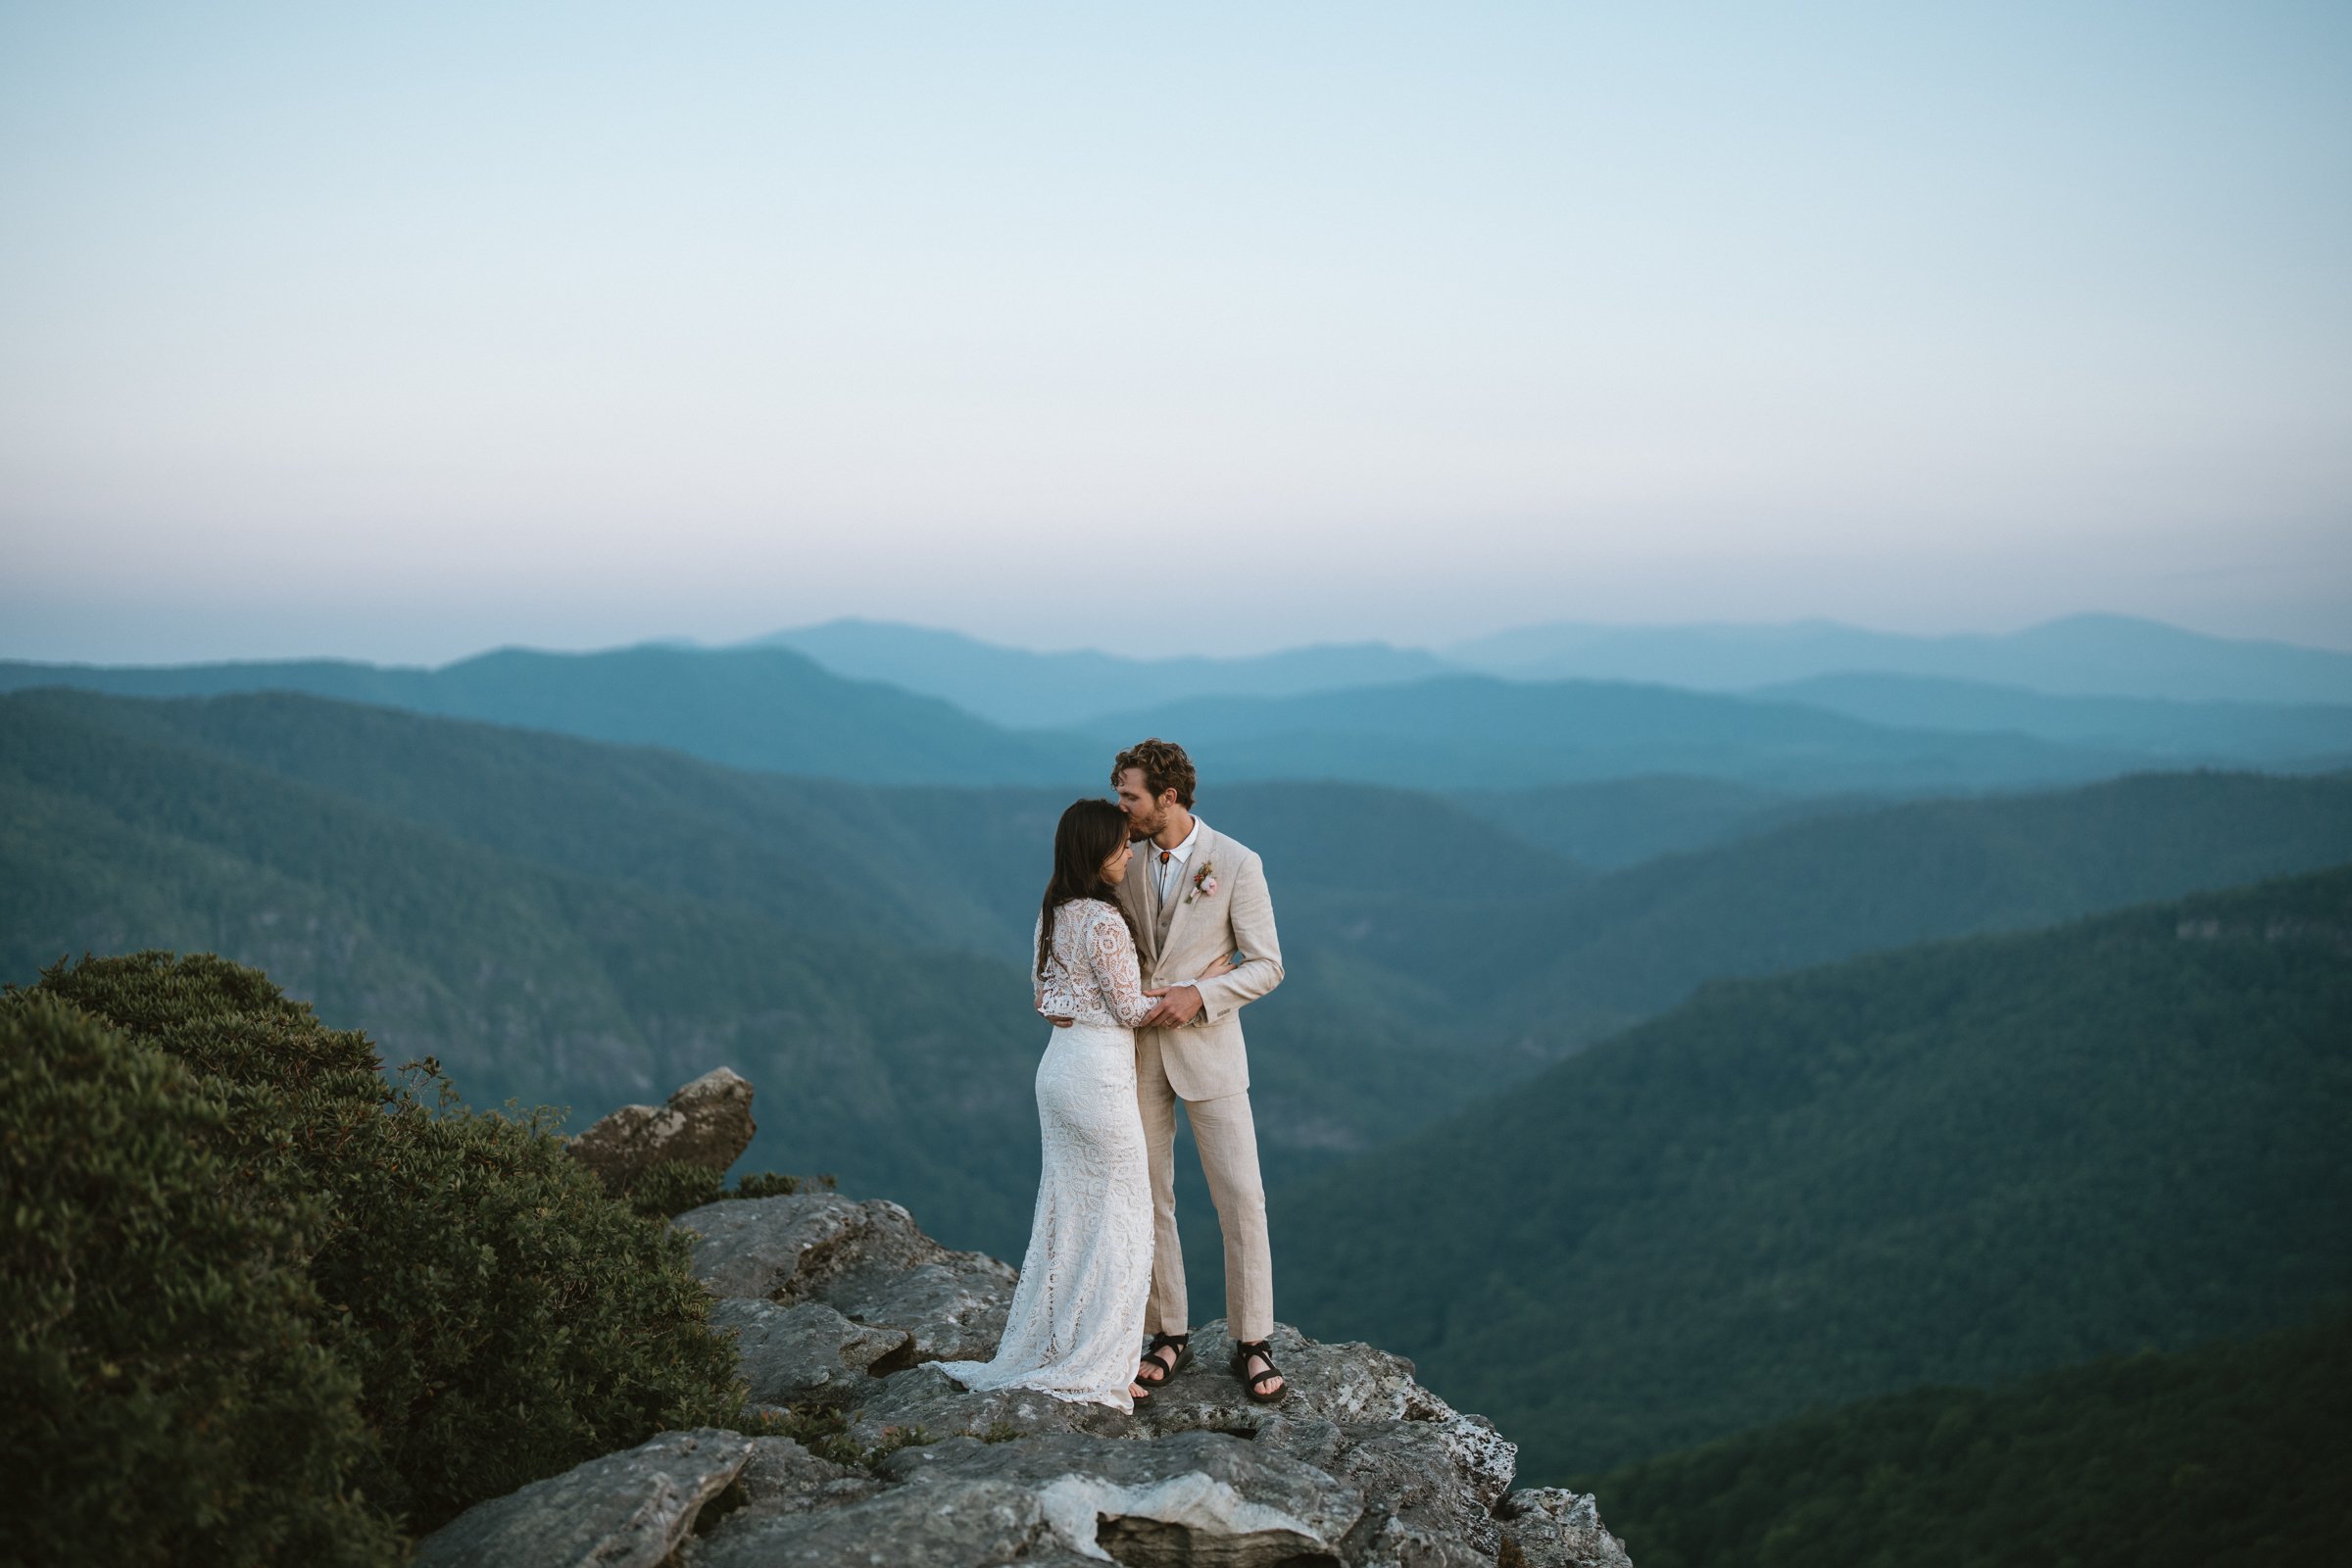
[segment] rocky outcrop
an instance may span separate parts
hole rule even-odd
[[[1365,1345],[1318,1343],[1279,1325],[1271,1339],[1294,1392],[1280,1406],[1252,1404],[1229,1371],[1221,1322],[1195,1329],[1196,1357],[1137,1415],[1022,1391],[970,1392],[933,1363],[988,1356],[1003,1329],[1016,1274],[998,1260],[941,1248],[896,1203],[810,1193],[710,1203],[672,1222],[692,1238],[693,1268],[717,1298],[712,1327],[734,1337],[755,1409],[796,1406],[800,1432],[821,1411],[834,1435],[808,1441],[702,1432],[668,1435],[473,1509],[425,1542],[420,1563],[673,1563],[682,1568],[858,1563],[908,1568],[1102,1564],[1338,1565],[1342,1568],[1631,1568],[1625,1551],[1600,1523],[1592,1498],[1553,1490],[1512,1492],[1517,1449],[1482,1416],[1456,1411],[1417,1382],[1411,1362]]]
[[[600,1568],[654,1568],[670,1558],[687,1539],[703,1508],[737,1480],[760,1442],[732,1432],[702,1429],[659,1435],[636,1448],[599,1458],[471,1509],[419,1543],[414,1568],[502,1568],[517,1564],[596,1564]]]
[[[854,1200],[832,1193],[723,1201],[682,1214],[675,1223],[694,1236],[694,1270],[718,1298],[765,1299],[789,1306],[813,1301],[828,1304],[853,1322],[895,1327],[908,1339],[906,1356],[885,1370],[927,1360],[986,1359],[1001,1337],[1017,1271],[981,1253],[951,1251],[922,1233],[906,1209],[886,1200]]]
[[[1196,1357],[1136,1416],[1027,1391],[967,1391],[929,1363],[991,1354],[1010,1300],[1015,1272],[992,1258],[941,1249],[897,1203],[814,1194],[709,1204],[673,1222],[693,1237],[695,1270],[721,1299],[712,1320],[738,1333],[745,1376],[764,1403],[829,1404],[842,1412],[850,1439],[870,1450],[920,1434],[869,1470],[813,1460],[746,1469],[739,1505],[687,1547],[688,1565],[851,1560],[942,1565],[1006,1562],[1327,1563],[1361,1568],[1493,1568],[1495,1563],[1606,1568],[1628,1562],[1586,1497],[1551,1491],[1511,1493],[1517,1449],[1483,1417],[1456,1411],[1416,1381],[1410,1362],[1368,1346],[1320,1344],[1283,1326],[1271,1338],[1295,1392],[1278,1407],[1251,1403],[1229,1371],[1221,1322],[1196,1330]]]
[[[723,1173],[748,1147],[757,1130],[752,1116],[753,1085],[731,1069],[722,1066],[680,1088],[663,1107],[627,1105],[611,1112],[570,1141],[570,1152],[597,1173],[610,1193],[624,1194],[649,1168],[671,1161]]]
[[[1510,1494],[1504,1501],[1501,1527],[1507,1544],[1501,1561],[1505,1568],[1613,1568],[1628,1561],[1624,1549],[1599,1521],[1594,1497],[1559,1489],[1535,1489]]]
[[[712,1328],[737,1338],[740,1374],[750,1387],[749,1398],[756,1403],[779,1406],[809,1403],[840,1404],[858,1397],[872,1386],[869,1375],[878,1362],[904,1357],[911,1343],[906,1331],[858,1324],[823,1302],[805,1302],[789,1307],[754,1298],[719,1300],[710,1316]]]

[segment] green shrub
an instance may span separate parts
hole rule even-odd
[[[743,1175],[732,1190],[723,1187],[723,1175],[704,1167],[675,1162],[661,1162],[639,1174],[621,1196],[641,1216],[669,1218],[714,1201],[791,1196],[808,1187],[831,1192],[837,1187],[834,1176],[798,1177],[769,1171]]]
[[[421,1534],[473,1503],[669,1428],[729,1422],[742,1409],[732,1346],[707,1330],[708,1295],[689,1272],[686,1238],[607,1199],[598,1180],[569,1156],[543,1111],[517,1119],[466,1109],[430,1061],[413,1066],[400,1086],[387,1083],[364,1035],[329,1030],[257,972],[212,957],[148,953],[48,970],[36,988],[138,1036],[195,1068],[224,1110],[205,1144],[238,1183],[253,1191],[298,1190],[318,1204],[308,1260],[319,1341],[358,1381],[360,1410],[377,1440],[352,1473],[368,1499]]]
[[[306,1248],[326,1222],[321,1205],[280,1184],[240,1179],[219,1152],[228,1107],[215,1086],[157,1049],[105,1028],[55,999],[12,994],[0,1006],[0,1308],[7,1330],[0,1369],[0,1459],[13,1499],[0,1526],[0,1561],[394,1564],[405,1557],[398,1532],[350,1487],[373,1447],[358,1409],[359,1378],[317,1341],[320,1302],[304,1266]]]
[[[797,1193],[803,1184],[801,1178],[772,1172],[760,1172],[740,1177],[732,1197],[744,1199],[759,1199],[777,1196],[791,1196]],[[830,1178],[824,1178],[821,1183],[829,1189],[832,1185]]]
[[[672,1161],[656,1164],[639,1175],[629,1188],[625,1199],[638,1214],[654,1218],[667,1218],[724,1198],[722,1173],[705,1167]]]

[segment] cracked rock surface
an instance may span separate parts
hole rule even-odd
[[[419,1554],[419,1563],[656,1563],[672,1554],[678,1568],[863,1563],[914,1568],[1100,1564],[1368,1568],[1631,1568],[1589,1497],[1551,1489],[1512,1492],[1517,1449],[1482,1416],[1456,1411],[1416,1380],[1411,1362],[1365,1345],[1318,1343],[1278,1324],[1271,1343],[1293,1391],[1281,1405],[1253,1404],[1226,1367],[1230,1349],[1221,1321],[1194,1329],[1194,1358],[1134,1416],[1031,1391],[966,1391],[930,1363],[989,1356],[1002,1330],[1016,1274],[998,1260],[941,1248],[896,1203],[816,1193],[708,1204],[673,1221],[693,1238],[694,1270],[719,1298],[711,1326],[734,1337],[755,1403],[837,1409],[869,1463],[835,1464],[786,1438],[672,1433],[477,1508],[426,1543],[428,1548],[471,1520],[544,1519],[544,1498],[563,1497],[579,1519],[631,1517],[659,1493],[661,1528],[641,1531],[649,1556],[606,1554],[575,1528],[502,1528],[493,1557]],[[657,1486],[643,1463],[603,1470],[667,1443],[691,1443],[704,1457]],[[493,1514],[538,1494],[530,1512]]]
[[[699,1429],[662,1434],[634,1448],[598,1458],[467,1510],[419,1542],[413,1563],[419,1568],[497,1568],[510,1564],[594,1564],[601,1568],[658,1568],[686,1541],[704,1507],[735,1482],[759,1442],[732,1432]]]
[[[1525,1563],[1534,1568],[1631,1568],[1589,1498],[1558,1491],[1511,1492],[1517,1450],[1485,1417],[1457,1411],[1417,1382],[1410,1361],[1364,1345],[1323,1345],[1278,1324],[1271,1343],[1294,1392],[1281,1405],[1253,1404],[1227,1368],[1230,1349],[1221,1321],[1195,1329],[1191,1361],[1135,1416],[1022,1390],[968,1391],[927,1363],[992,1354],[1017,1276],[998,1260],[940,1248],[899,1204],[823,1193],[710,1204],[673,1222],[695,1238],[695,1270],[722,1300],[713,1324],[741,1325],[745,1376],[769,1403],[815,1399],[842,1409],[860,1446],[920,1434],[866,1474],[867,1494],[837,1479],[839,1511],[765,1501],[756,1466],[739,1489],[746,1499],[683,1554],[688,1564],[817,1561],[834,1548],[842,1560],[943,1565],[1009,1562],[1326,1563],[1355,1568],[1444,1568]],[[809,1329],[751,1331],[773,1314]]]

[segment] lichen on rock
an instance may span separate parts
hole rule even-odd
[[[603,1180],[609,1193],[626,1193],[640,1177],[659,1164],[682,1164],[723,1173],[750,1144],[758,1129],[752,1117],[753,1086],[739,1074],[723,1065],[679,1088],[662,1107],[635,1104],[619,1107],[594,1123],[570,1142],[570,1152]]]

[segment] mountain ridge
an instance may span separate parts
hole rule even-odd
[[[1017,729],[1066,729],[1107,712],[1146,703],[1209,693],[1237,695],[1293,695],[1349,687],[1394,684],[1447,672],[1449,665],[1433,653],[1377,642],[1308,645],[1256,656],[1145,658],[1102,652],[1036,653],[990,643],[955,632],[892,622],[841,619],[770,634],[740,646],[791,648],[845,675],[887,682],[945,699],[989,721]]]
[[[57,685],[133,697],[212,696],[285,691],[627,744],[663,746],[733,766],[877,782],[921,783],[959,775],[987,782],[1040,783],[1093,773],[1092,748],[1066,738],[1016,734],[983,722],[943,700],[836,675],[786,648],[712,652],[643,645],[592,654],[554,654],[505,649],[428,670],[323,662],[105,668],[0,663],[0,693]]]
[[[320,662],[119,668],[0,664],[0,691],[55,686],[153,697],[284,690],[630,744],[663,746],[737,767],[889,784],[1089,784],[1108,751],[1152,731],[1182,738],[1212,774],[1226,778],[1345,779],[1420,789],[1521,790],[1657,773],[1709,778],[1785,794],[1909,793],[2058,784],[2162,765],[2325,766],[2352,757],[2352,709],[2074,706],[2025,693],[1923,696],[1917,687],[1859,697],[1849,677],[1823,685],[1821,702],[1608,679],[1523,680],[1468,671],[1431,673],[1431,658],[1382,645],[1299,650],[1246,661],[1127,661],[998,650],[945,633],[858,624],[848,630],[891,639],[894,683],[839,673],[788,647],[695,650],[654,644],[582,655],[505,649],[432,669]],[[1032,666],[1064,683],[1077,670],[1095,698],[1054,705],[1060,728],[1010,729],[918,688],[949,689],[965,702],[1014,710]],[[1206,680],[1216,695],[1137,700]],[[1069,715],[1114,697],[1124,706],[1081,722]]]
[[[2043,694],[1981,681],[1884,673],[1837,673],[1750,689],[1749,695],[1794,702],[1870,721],[1967,733],[2016,733],[2067,744],[2111,747],[2194,765],[2225,757],[2299,769],[2352,763],[2352,706],[2336,704],[2294,705]]]
[[[2197,633],[2143,617],[2096,612],[2064,616],[2006,634],[1963,633],[1925,637],[1873,631],[1824,619],[1764,625],[1632,626],[1567,621],[1522,628],[1447,645],[1441,651],[1459,663],[1522,678],[1645,678],[1705,690],[1738,690],[1823,675],[1875,672],[1986,681],[2055,695],[2352,704],[2352,652]]]

